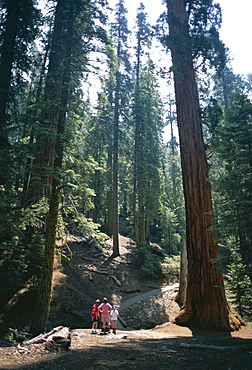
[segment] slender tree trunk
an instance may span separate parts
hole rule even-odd
[[[182,172],[185,201],[188,266],[188,275],[185,305],[176,318],[176,324],[194,324],[204,328],[214,328],[226,330],[238,330],[243,322],[237,313],[231,309],[225,297],[224,283],[218,260],[219,252],[214,229],[214,220],[212,206],[210,185],[208,181],[208,171],[199,112],[199,102],[193,65],[187,13],[184,0],[166,0],[168,9],[169,38],[172,55],[179,136],[180,141]]]
[[[174,116],[172,116],[172,105],[171,102],[169,106],[170,110],[169,114],[170,118],[171,136],[171,150],[173,158],[172,159],[171,172],[172,184],[173,196],[174,202],[176,205],[177,207],[178,203],[177,195],[176,178],[176,166],[174,161],[175,149],[175,141],[173,129],[173,124]]]
[[[141,40],[141,35],[138,31],[137,38],[137,49],[136,54],[137,58],[136,69],[136,75],[135,98],[135,146],[134,185],[134,204],[135,202],[134,216],[135,234],[138,247],[142,244],[146,243],[146,220],[145,207],[144,192],[146,187],[143,166],[143,152],[144,144],[142,138],[144,134],[144,125],[142,120],[141,111],[139,79],[140,79],[140,70]]]
[[[93,222],[98,223],[99,223],[100,219],[101,200],[100,191],[101,191],[100,187],[100,172],[98,169],[96,172],[95,170],[94,181],[94,187],[96,194],[94,198],[94,202],[93,217]]]
[[[119,25],[117,50],[118,68],[116,74],[115,100],[114,117],[114,127],[113,134],[114,132],[113,145],[113,257],[120,255],[119,246],[119,218],[118,195],[118,148],[119,140],[118,142],[119,134],[119,95],[121,87],[120,65],[121,53],[121,25]]]
[[[116,79],[115,102],[114,125],[114,135],[113,158],[113,256],[115,257],[119,255],[119,226],[118,193],[118,144],[119,122],[119,102],[120,80],[120,74],[119,69],[116,74]],[[119,42],[117,50],[117,56],[120,60],[120,40]]]
[[[107,234],[111,237],[113,234],[113,191],[112,187],[113,179],[113,171],[112,173],[113,161],[112,149],[111,140],[112,140],[109,136],[108,149],[108,158],[107,162],[108,164],[107,181],[108,185],[107,198],[107,210],[108,208],[107,215]]]
[[[144,201],[142,198],[139,203],[139,244],[147,243],[146,242],[146,219],[145,210]]]
[[[184,237],[182,237],[181,247],[180,258],[180,269],[179,286],[179,290],[178,295],[176,299],[176,301],[180,306],[181,307],[185,305],[186,290],[187,282],[187,277],[188,263],[186,245],[186,241]]]

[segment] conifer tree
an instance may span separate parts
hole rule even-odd
[[[219,253],[214,228],[214,221],[210,186],[208,180],[208,168],[202,132],[198,94],[193,63],[193,47],[197,46],[193,41],[190,31],[189,24],[193,24],[196,31],[208,26],[209,19],[210,26],[209,34],[218,36],[218,32],[212,23],[215,14],[210,1],[197,1],[167,0],[169,32],[168,43],[172,56],[178,124],[180,143],[183,184],[185,200],[188,267],[188,275],[185,305],[180,312],[176,319],[177,324],[186,324],[193,323],[203,328],[217,328],[225,330],[238,330],[243,323],[243,319],[229,306],[225,296],[223,277],[218,267],[217,257]],[[202,52],[207,49],[198,48],[198,55]],[[214,64],[219,61],[211,60]]]
[[[127,11],[124,6],[124,0],[120,0],[116,7],[116,22],[112,26],[112,36],[116,41],[116,53],[118,66],[117,66],[114,96],[114,116],[113,139],[113,166],[112,185],[113,192],[112,199],[113,221],[113,257],[119,256],[119,218],[118,195],[118,178],[119,154],[118,150],[119,146],[119,124],[122,111],[123,87],[126,81],[125,77],[127,78],[123,71],[123,67],[125,72],[129,72],[130,65],[128,60],[127,49],[127,40],[129,32],[127,25],[126,15]]]
[[[212,160],[214,165],[212,170],[215,181],[214,188],[218,195],[216,201],[216,206],[218,214],[219,233],[223,243],[236,245],[240,252],[244,262],[248,267],[248,274],[252,277],[252,271],[249,267],[252,256],[251,241],[252,241],[250,207],[252,199],[251,188],[252,148],[252,105],[247,95],[240,93],[235,93],[229,99],[229,103],[220,122],[216,125],[211,125],[214,130],[210,141],[211,147],[217,153]],[[217,200],[221,198],[221,202]]]
[[[106,120],[106,134],[107,156],[107,195],[106,197],[107,203],[106,228],[108,236],[113,236],[113,220],[114,216],[113,201],[113,125],[115,116],[113,107],[114,99],[114,95],[116,80],[116,72],[118,68],[118,64],[117,59],[116,52],[114,49],[114,45],[106,45],[106,52],[108,60],[108,65],[109,71],[107,79],[104,83],[104,92],[106,96],[107,101],[109,105],[107,108],[107,112],[108,116]]]
[[[146,95],[147,87],[143,82],[141,87],[141,73],[143,61],[143,45],[151,46],[151,31],[150,26],[147,22],[147,15],[144,11],[145,7],[141,2],[137,15],[137,29],[136,36],[137,40],[136,53],[136,65],[135,72],[136,76],[133,111],[135,124],[135,134],[134,177],[133,211],[135,236],[139,246],[144,244],[146,241],[146,198],[148,178],[147,171],[147,165],[148,159],[146,142],[148,133],[146,109],[150,108],[153,105],[147,106],[150,101],[150,96]],[[153,114],[149,114],[150,121]],[[145,92],[141,92],[146,88]],[[150,145],[151,141],[147,144]]]
[[[39,12],[35,9],[35,4],[33,0],[9,0],[5,2],[1,2],[2,9],[6,15],[3,21],[3,25],[1,37],[1,42],[0,73],[0,147],[2,162],[0,174],[0,183],[4,185],[11,180],[9,171],[11,167],[10,145],[9,141],[7,108],[10,101],[10,94],[11,84],[13,83],[14,75],[13,69],[15,64],[15,74],[20,77],[20,72],[28,72],[29,60],[27,52],[28,47],[31,42],[34,41],[38,31],[38,27],[36,23],[39,19]]]
[[[251,279],[247,273],[247,266],[244,264],[243,259],[237,248],[232,248],[230,263],[227,267],[227,273],[229,278],[228,283],[228,289],[231,293],[231,300],[240,315],[245,318],[250,316],[252,311],[251,306],[252,308],[252,299],[251,295],[252,283]]]
[[[46,220],[45,247],[37,299],[34,315],[30,330],[33,334],[37,334],[45,329],[47,322],[50,306],[52,283],[53,264],[54,260],[59,204],[59,198],[61,182],[61,174],[64,146],[64,135],[67,109],[69,101],[70,82],[73,82],[71,65],[78,60],[80,52],[83,51],[82,56],[86,59],[88,50],[83,46],[83,32],[89,42],[94,36],[95,32],[93,26],[94,11],[93,4],[82,0],[58,0],[56,6],[52,42],[50,51],[49,62],[44,94],[45,112],[42,122],[44,129],[39,135],[37,139],[38,147],[38,154],[36,163],[39,167],[39,171],[38,182],[34,182],[32,191],[35,195],[35,199],[44,196],[48,197],[49,201],[49,212]],[[34,183],[36,183],[36,189],[34,189]]]

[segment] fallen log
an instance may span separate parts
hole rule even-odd
[[[55,328],[49,332],[44,334],[41,334],[29,340],[25,340],[22,344],[27,346],[32,344],[45,343],[45,349],[52,350],[57,350],[62,349],[66,350],[70,348],[71,344],[71,333],[69,332],[69,328],[61,326]],[[25,347],[21,347],[20,349],[24,350]]]
[[[30,334],[24,333],[19,333],[17,329],[8,328],[12,332],[15,339],[17,343],[17,350],[21,353],[25,353],[29,352],[29,350],[26,346],[33,344],[45,343],[45,349],[52,350],[57,350],[61,349],[68,350],[71,344],[71,334],[68,328],[62,326],[58,326],[49,332],[44,334],[41,334],[31,339],[25,339],[25,337]]]
[[[43,334],[39,334],[39,335],[31,339],[27,340],[26,340],[22,343],[26,345],[34,344],[43,343],[45,340],[45,338]]]
[[[69,332],[69,328],[65,327],[61,327],[63,328],[61,329],[55,333],[54,333],[47,337],[45,344],[45,348],[49,350],[57,350],[62,349],[67,350],[70,348],[71,342],[71,333]]]
[[[127,324],[126,323],[120,315],[119,314],[118,319],[124,328],[127,328]]]
[[[64,327],[63,326],[59,326],[57,327],[56,327],[49,332],[44,334],[40,334],[37,336],[31,339],[23,341],[23,344],[28,345],[33,344],[46,342],[47,338],[56,333],[60,332]]]
[[[113,275],[111,275],[108,271],[102,270],[96,270],[92,268],[82,265],[79,265],[79,267],[83,267],[84,268],[90,272],[95,273],[106,275],[108,276],[106,277],[113,279],[115,282],[117,286],[121,286],[121,282]]]

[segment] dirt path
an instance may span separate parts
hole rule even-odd
[[[119,308],[119,312],[122,313],[122,312],[140,301],[144,301],[148,299],[161,293],[165,293],[173,290],[178,288],[179,287],[179,283],[175,283],[175,284],[165,286],[160,288],[154,289],[148,292],[143,293],[135,296],[121,303]],[[118,320],[118,329],[125,330],[134,330],[130,327],[126,328],[124,328],[122,324]]]
[[[152,291],[146,292],[144,293],[131,298],[121,303],[120,308],[120,312],[121,312],[130,306],[131,306],[137,302],[142,301],[140,300],[145,300],[162,292],[166,292],[170,290],[172,290],[179,287],[179,285],[180,284],[176,283],[175,284],[160,288],[151,290]]]

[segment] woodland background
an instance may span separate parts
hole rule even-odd
[[[113,237],[113,258],[120,254],[119,234],[136,240],[141,270],[147,276],[163,276],[163,255],[153,260],[149,258],[153,243],[158,244],[166,254],[176,260],[180,254],[181,244],[186,238],[186,221],[179,141],[177,132],[173,74],[169,49],[172,41],[168,34],[167,16],[163,13],[156,25],[150,25],[142,3],[138,9],[134,31],[127,28],[127,12],[123,0],[119,0],[115,9],[107,9],[105,1],[65,0],[38,2],[31,0],[1,0],[0,31],[0,158],[0,311],[18,290],[27,285],[39,293],[31,328],[34,333],[45,327],[51,300],[52,267],[55,253],[64,259],[61,237],[73,231],[85,237],[87,242],[99,247],[102,252],[108,238]],[[196,1],[186,1],[193,63],[198,89],[202,130],[209,174],[206,182],[211,183],[216,235],[221,250],[220,259],[238,312],[246,319],[251,316],[252,242],[251,215],[252,191],[252,107],[251,98],[252,76],[235,75],[230,67],[228,50],[219,39],[218,30],[221,24],[221,9],[210,0]],[[169,128],[169,141],[164,141],[163,132]],[[183,54],[185,46],[182,39],[179,46]]]

